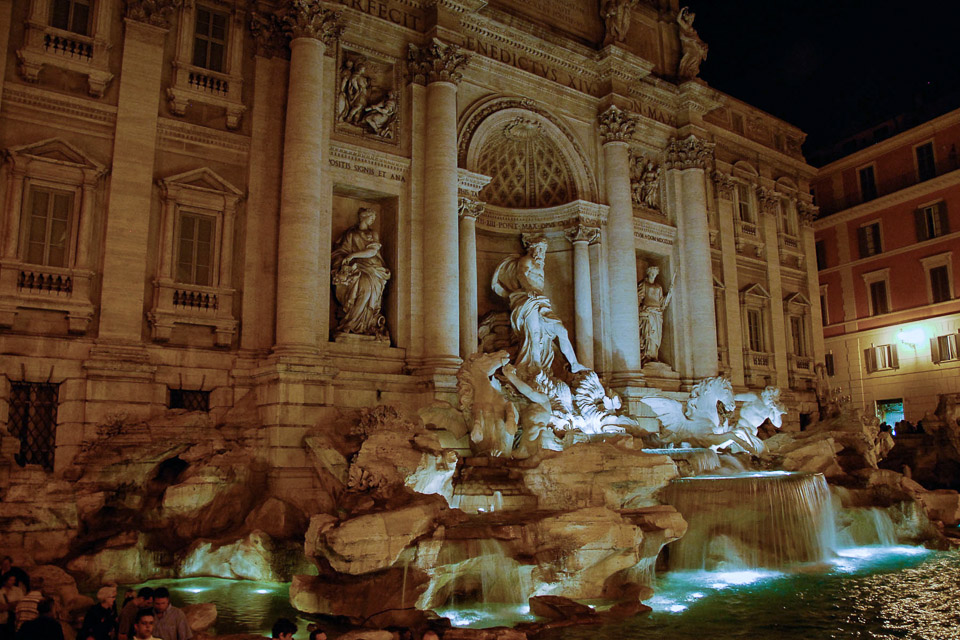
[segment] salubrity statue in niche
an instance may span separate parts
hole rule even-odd
[[[657,284],[656,279],[660,269],[656,266],[649,266],[646,270],[644,279],[638,283],[639,325],[642,358],[644,362],[659,362],[659,351],[663,338],[664,313],[672,298],[676,274],[671,284],[671,290],[665,294],[661,285]]]
[[[336,286],[335,294],[340,306],[340,318],[336,334],[352,334],[372,337],[381,341],[389,341],[385,318],[381,312],[382,300],[386,284],[391,275],[382,257],[379,235],[372,227],[376,219],[376,211],[362,207],[358,212],[358,223],[343,233],[332,253],[332,283]]]

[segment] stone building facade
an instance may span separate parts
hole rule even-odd
[[[815,224],[825,347],[830,380],[870,415],[875,410],[891,424],[904,417],[914,423],[936,409],[939,394],[958,393],[960,309],[956,286],[960,266],[951,258],[960,248],[960,166],[957,149],[960,144],[960,110],[955,110],[826,164],[811,183],[822,216]]]
[[[0,144],[5,151],[0,211],[0,420],[7,420],[6,453],[23,444],[25,424],[46,424],[37,439],[56,443],[27,459],[61,469],[106,422],[150,417],[170,406],[223,411],[240,404],[257,413],[264,455],[278,487],[297,487],[307,465],[301,443],[304,430],[345,408],[387,404],[413,408],[451,397],[460,360],[498,337],[498,314],[510,309],[489,288],[494,267],[535,235],[548,239],[546,291],[581,357],[639,412],[638,397],[655,392],[682,393],[701,378],[724,372],[738,389],[777,385],[784,390],[792,425],[816,407],[811,390],[815,362],[823,360],[814,247],[809,182],[815,173],[800,154],[803,132],[706,85],[695,76],[707,49],[676,1],[355,0],[249,4],[237,1],[0,0],[2,90]],[[330,255],[364,208],[376,213],[370,228],[388,271],[377,335],[337,331],[343,305],[335,294]],[[669,299],[656,361],[641,358],[637,288],[651,264]]]

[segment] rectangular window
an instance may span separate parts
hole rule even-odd
[[[82,35],[89,35],[90,7],[90,0],[52,0],[50,26]]]
[[[228,15],[199,6],[196,10],[196,19],[194,35],[193,65],[217,72],[223,72],[226,46]]]
[[[789,199],[785,198],[781,198],[779,202],[783,229],[785,234],[797,236],[795,221]]]
[[[748,185],[741,183],[737,183],[736,186],[739,219],[744,222],[753,222],[754,217],[752,213],[750,195]]]
[[[764,352],[764,347],[762,325],[762,315],[760,311],[755,309],[747,309],[748,335],[748,345],[750,350],[756,352]]]
[[[960,351],[958,351],[958,345],[957,334],[947,334],[949,335],[940,336],[934,339],[936,341],[935,348],[933,355],[933,359],[935,363],[957,360],[960,356]]]
[[[827,262],[825,249],[825,245],[823,240],[818,240],[815,244],[817,266],[818,270],[822,270],[827,268]]]
[[[70,235],[70,220],[73,207],[74,194],[33,186],[29,189],[28,204],[28,215],[26,227],[26,247],[24,261],[30,264],[57,267],[68,267],[68,243]]]
[[[932,298],[933,303],[945,302],[952,299],[952,293],[950,289],[950,282],[947,264],[929,268],[929,274]]]
[[[825,326],[829,324],[828,310],[827,303],[827,297],[825,293],[821,293],[820,298],[820,305],[822,322]]]
[[[734,112],[732,115],[732,127],[734,132],[743,136],[744,132],[744,119],[742,115],[738,113]]]
[[[862,199],[864,201],[872,200],[878,196],[876,181],[875,171],[873,166],[869,166],[863,168],[858,171],[859,181]]]
[[[869,287],[872,310],[872,315],[876,315],[888,313],[889,309],[886,281],[884,279],[870,283]]]
[[[835,367],[834,354],[831,352],[825,354],[824,358],[826,358],[824,362],[826,370],[828,376],[835,376]]]
[[[875,222],[860,227],[858,230],[858,240],[860,255],[861,258],[877,255],[882,252],[882,248],[879,222]]]
[[[935,204],[926,206],[919,208],[914,212],[917,241],[920,242],[933,238],[948,234],[950,232],[949,225],[949,221],[945,202],[940,202]]]
[[[791,316],[790,321],[791,333],[793,345],[793,353],[797,356],[807,356],[807,350],[805,326],[804,318],[799,316]]]
[[[213,217],[190,213],[181,213],[180,218],[177,253],[176,281],[181,283],[205,286],[212,286],[213,239],[216,221]]]
[[[195,390],[175,389],[170,388],[169,391],[169,397],[168,408],[173,409],[184,409],[188,411],[196,411],[209,412],[209,405],[210,391]]]
[[[21,467],[27,464],[38,464],[49,470],[53,470],[54,460],[59,384],[54,384],[19,382],[11,382],[8,421],[7,428],[11,435],[20,441],[20,452],[14,458]]]
[[[872,372],[895,369],[899,368],[898,356],[895,345],[882,345],[877,347],[872,346],[864,350],[864,354],[868,371]]]
[[[928,142],[915,148],[918,175],[919,181],[926,181],[936,176],[936,168],[935,164],[933,142]]]

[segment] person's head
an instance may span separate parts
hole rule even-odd
[[[49,616],[53,614],[54,608],[54,600],[49,597],[43,597],[39,602],[37,606],[37,611],[40,616]]]
[[[548,247],[547,240],[541,237],[532,240],[528,246],[529,253],[538,259],[542,259],[545,255]]]
[[[155,619],[152,609],[146,608],[142,608],[136,613],[134,624],[134,637],[138,639],[152,638]]]
[[[279,618],[273,625],[271,633],[271,637],[275,639],[288,640],[292,640],[293,635],[297,630],[297,626],[287,618]]]
[[[2,573],[2,577],[0,577],[0,587],[7,588],[12,588],[17,585],[17,577],[13,572]]]
[[[318,628],[311,630],[309,640],[327,640],[327,636],[323,629]]]
[[[0,561],[0,573],[5,573],[9,571],[13,565],[13,561],[11,556],[5,554]]]
[[[153,591],[153,608],[156,613],[161,614],[165,613],[170,604],[169,593],[168,589],[165,587],[159,587]]]
[[[659,273],[659,267],[655,266],[649,266],[646,271],[646,280],[651,283],[654,281]]]
[[[358,217],[360,221],[363,225],[368,227],[372,225],[375,221],[377,213],[373,209],[365,208],[361,208],[358,213]]]
[[[439,637],[437,633],[431,630],[427,630],[422,636],[421,640],[439,640]]]
[[[153,607],[154,590],[150,587],[143,587],[137,591],[135,601],[137,602],[137,606],[141,608]]]
[[[107,585],[98,590],[97,595],[97,599],[103,608],[110,608],[114,605],[117,595],[117,591],[116,586],[111,585]]]

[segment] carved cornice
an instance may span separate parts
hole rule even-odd
[[[475,199],[479,199],[479,192],[491,182],[492,177],[469,171],[460,167],[458,170],[458,191],[460,196]]]
[[[330,10],[323,6],[319,0],[290,0],[286,8],[280,12],[279,17],[283,31],[289,35],[292,41],[299,38],[311,38],[319,40],[325,44],[329,44],[339,37],[343,29],[340,23],[342,12],[338,10]]]
[[[665,165],[667,169],[675,169],[682,170],[695,168],[700,169],[707,169],[714,152],[715,144],[701,139],[693,134],[684,139],[671,139],[666,150]]]
[[[819,212],[819,208],[811,204],[802,201],[798,201],[796,206],[798,215],[801,225],[805,226],[812,227],[818,216]]]
[[[256,49],[256,55],[264,57],[288,57],[287,40],[280,17],[274,13],[262,13],[252,10],[249,21],[249,28],[254,40]]]
[[[591,227],[599,227],[605,224],[609,210],[607,206],[585,201],[580,200],[546,209],[531,210],[523,209],[510,209],[486,204],[485,213],[478,222],[478,226],[494,231],[507,232],[526,232],[533,233],[564,229],[575,224]]]
[[[731,175],[716,170],[713,175],[713,179],[715,184],[716,192],[719,198],[732,201],[734,197],[735,183]]]
[[[610,107],[600,114],[598,118],[600,135],[603,144],[618,142],[627,142],[632,136],[637,124],[637,116],[627,111],[624,111],[612,104]]]
[[[573,245],[579,242],[591,244],[597,241],[600,235],[600,229],[595,226],[590,226],[582,224],[578,224],[563,231],[565,236]]]
[[[457,85],[462,79],[462,73],[469,60],[469,56],[461,52],[460,47],[454,44],[445,43],[435,37],[426,47],[418,47],[410,42],[408,46],[407,63],[409,82],[419,84],[427,84],[435,82],[451,82]]]
[[[775,215],[777,211],[779,197],[775,190],[760,186],[756,190],[760,211],[763,213],[769,215]]]
[[[125,17],[129,19],[165,29],[169,29],[171,25],[169,19],[172,13],[183,5],[183,0],[127,0]]]
[[[471,218],[475,220],[484,213],[485,207],[485,203],[484,202],[467,197],[460,197],[458,201],[458,212],[459,218]]]
[[[478,11],[487,5],[487,0],[425,0],[422,5],[424,9],[435,7],[443,9],[457,14],[472,13]]]

